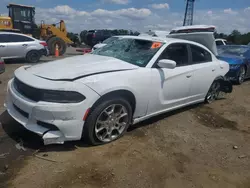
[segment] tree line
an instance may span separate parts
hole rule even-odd
[[[243,33],[243,34],[237,30],[233,30],[230,34],[220,33],[215,32],[215,34],[214,32],[215,38],[221,38],[225,39],[229,42],[234,43],[232,44],[237,44],[246,45],[250,43],[250,32],[246,33]]]

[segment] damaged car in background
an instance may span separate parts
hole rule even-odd
[[[92,145],[97,145],[111,142],[121,137],[126,131],[129,125],[134,124],[154,116],[189,105],[202,102],[213,102],[221,91],[229,93],[233,90],[231,84],[223,78],[229,70],[229,65],[224,61],[218,60],[214,54],[216,48],[212,32],[201,34],[209,40],[206,46],[191,40],[182,40],[187,34],[176,34],[170,38],[164,38],[132,36],[123,37],[92,52],[83,56],[70,57],[52,62],[33,66],[23,66],[15,71],[15,77],[9,81],[6,101],[5,105],[10,115],[27,129],[41,136],[45,144],[61,144],[66,141],[83,139]]]
[[[229,79],[230,80],[236,82],[237,84],[241,84],[243,83],[245,79],[250,78],[250,46],[244,45],[225,45],[227,46],[222,46],[218,47],[218,50],[219,56],[216,57],[229,63],[230,67],[230,69],[228,73],[226,75]]]

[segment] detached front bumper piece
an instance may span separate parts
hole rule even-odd
[[[225,93],[231,93],[233,90],[233,85],[231,81],[227,78],[223,78],[225,79],[220,81],[221,87],[221,91]]]

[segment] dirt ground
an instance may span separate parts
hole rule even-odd
[[[129,132],[121,139],[113,143],[96,147],[86,147],[83,142],[70,142],[63,145],[43,146],[37,136],[25,130],[7,115],[3,106],[6,90],[7,81],[12,77],[14,70],[22,64],[8,64],[6,72],[0,76],[0,112],[4,112],[0,117],[1,126],[0,131],[0,187],[33,188],[98,188],[102,187],[117,188],[191,188],[250,188],[250,182],[250,81],[246,81],[242,86],[234,86],[233,94],[225,95],[225,98],[208,105],[197,105],[153,118],[130,128]],[[24,146],[25,151],[16,148],[17,143]]]

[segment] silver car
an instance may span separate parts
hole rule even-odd
[[[23,58],[27,60],[28,62],[33,63],[37,63],[40,59],[42,55],[43,55],[47,56],[49,53],[48,49],[47,44],[45,41],[41,41],[29,36],[22,34],[18,33],[4,32],[0,32],[0,58],[5,59],[18,59]]]

